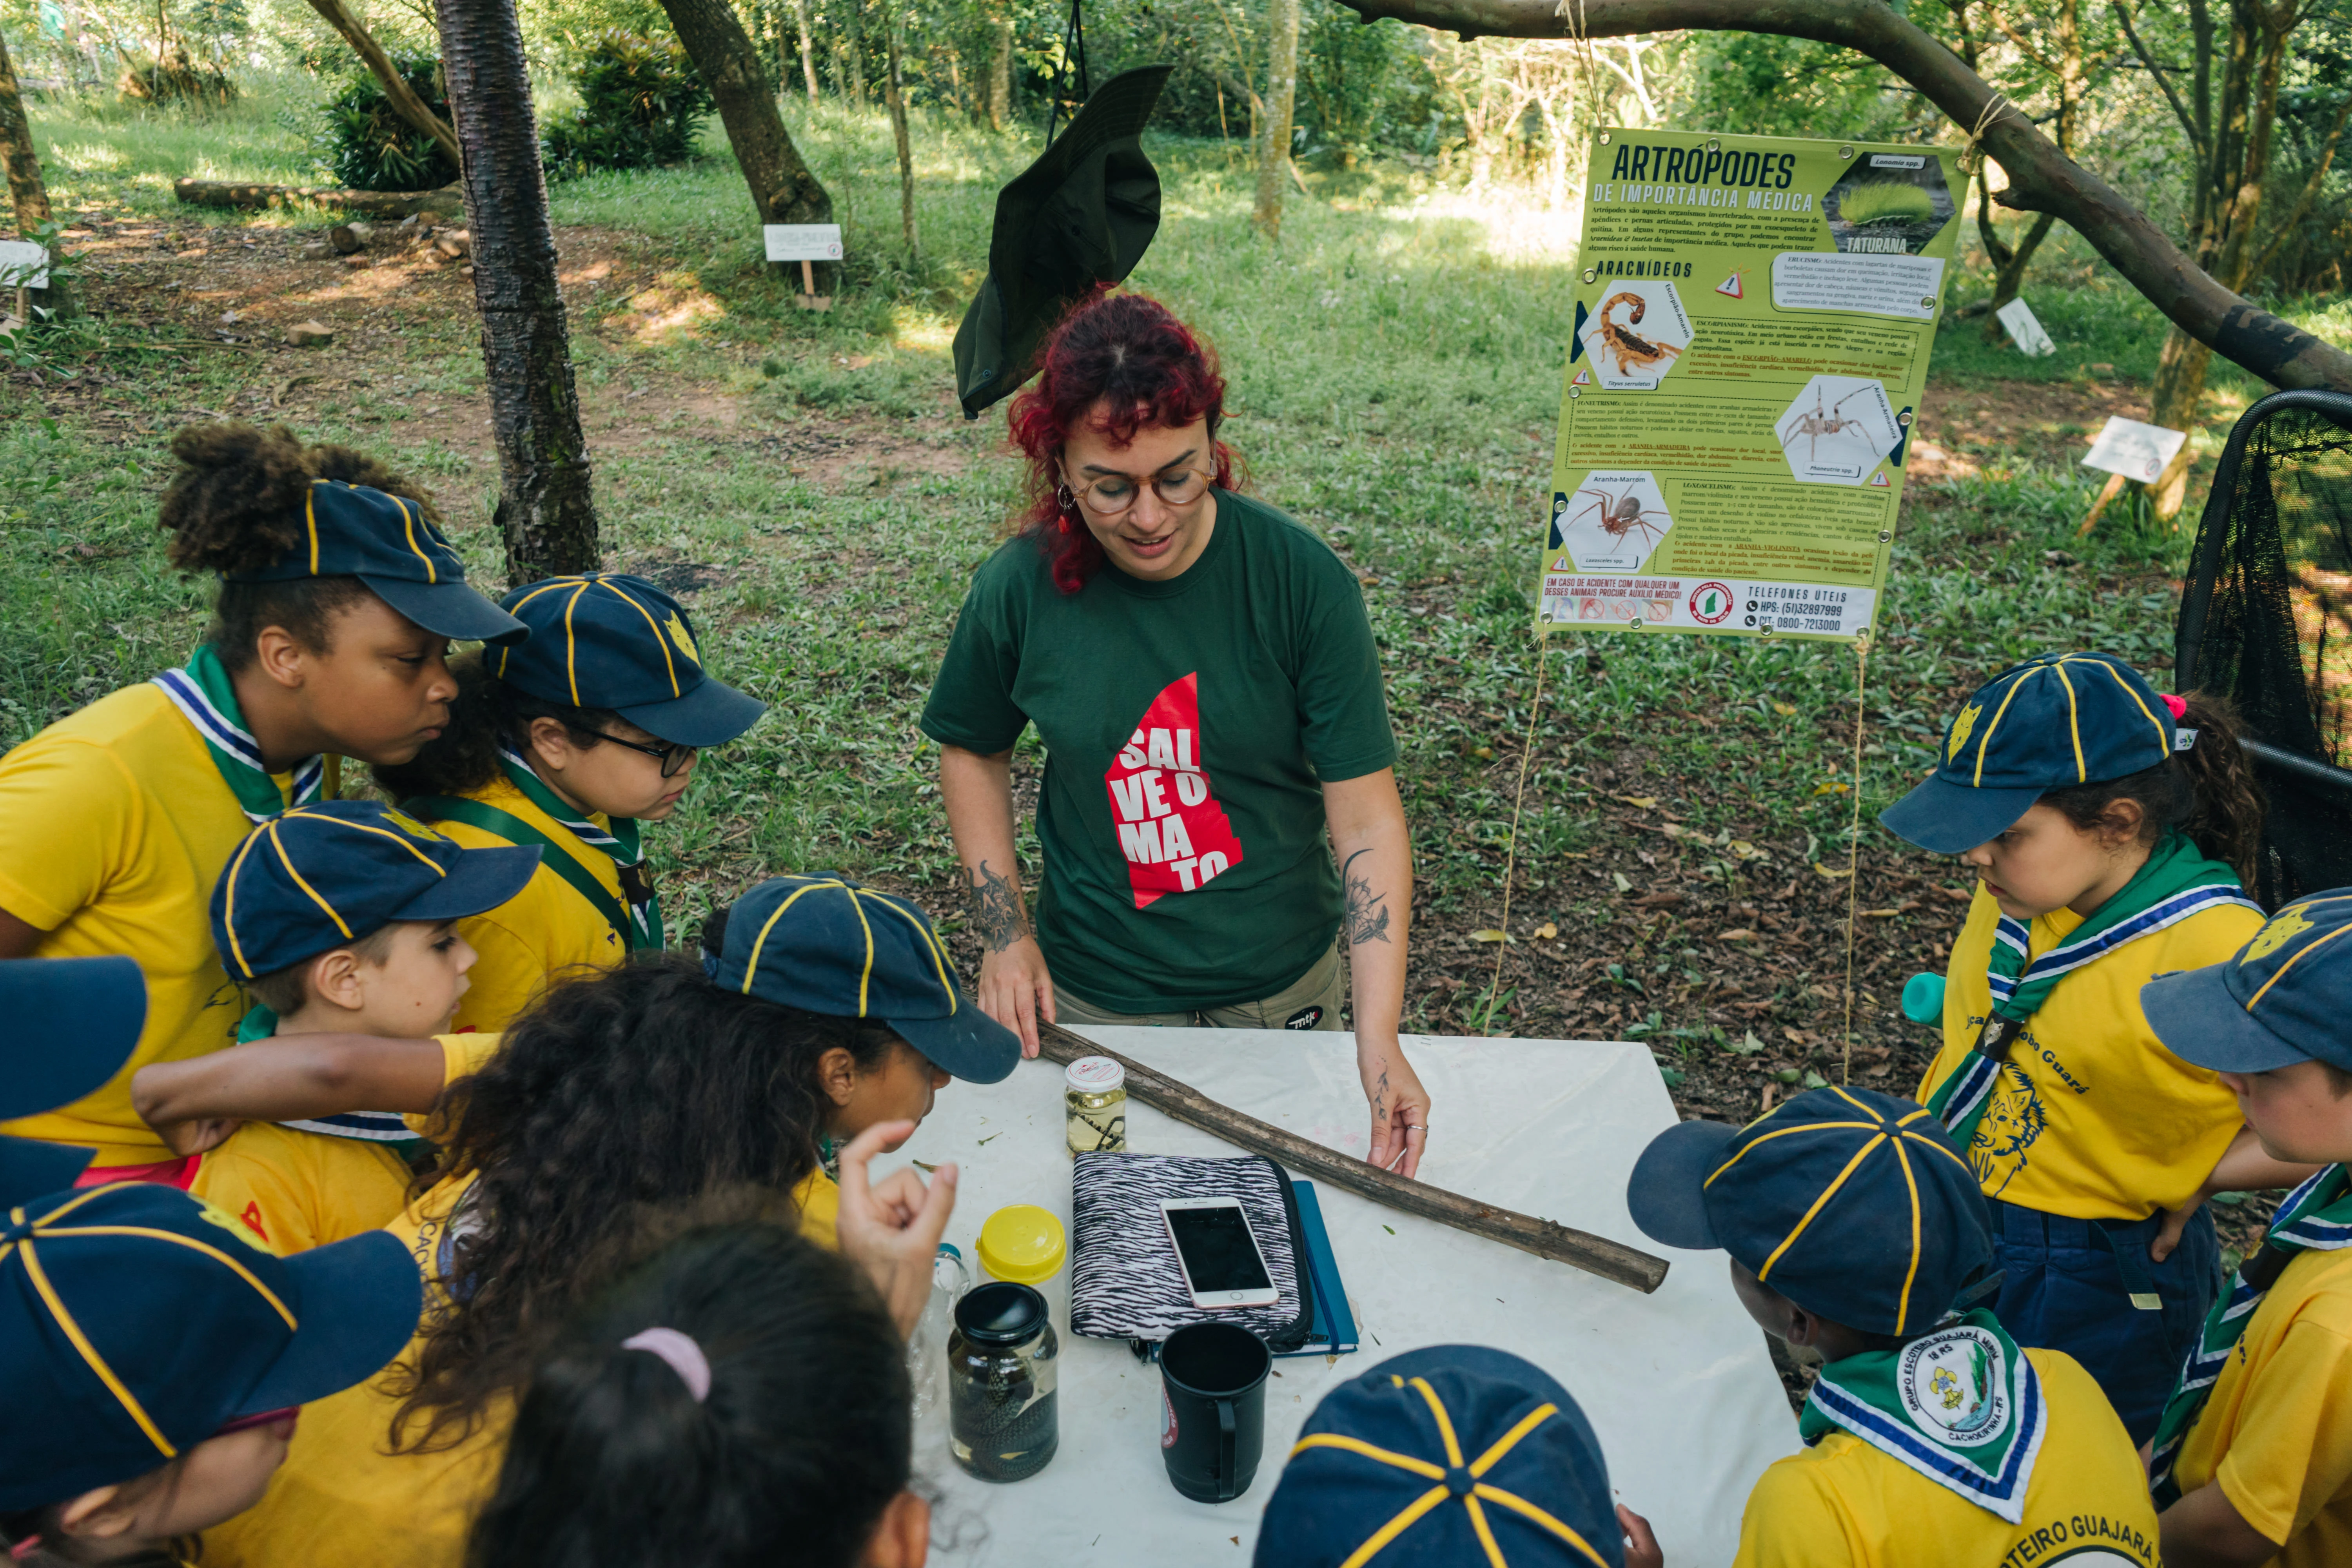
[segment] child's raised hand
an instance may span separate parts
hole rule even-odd
[[[1625,1568],[1663,1568],[1664,1558],[1647,1520],[1620,1503],[1616,1510],[1619,1524],[1623,1533]]]
[[[903,1168],[878,1184],[869,1182],[868,1164],[885,1145],[911,1137],[917,1123],[900,1120],[870,1126],[841,1152],[837,1240],[841,1254],[857,1263],[874,1282],[902,1334],[910,1334],[929,1298],[938,1244],[953,1206],[959,1170],[952,1163],[939,1167],[928,1187],[912,1168]]]

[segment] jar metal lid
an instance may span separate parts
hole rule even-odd
[[[1125,1073],[1122,1064],[1108,1057],[1096,1056],[1078,1058],[1066,1068],[1066,1085],[1071,1089],[1087,1093],[1102,1093],[1123,1087]]]
[[[999,1280],[982,1285],[962,1295],[953,1310],[957,1326],[965,1338],[976,1343],[1003,1346],[1018,1344],[1035,1336],[1049,1320],[1046,1300],[1030,1285]]]

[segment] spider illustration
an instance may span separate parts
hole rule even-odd
[[[1647,367],[1676,356],[1681,351],[1671,344],[1651,342],[1628,330],[1643,321],[1647,303],[1640,294],[1624,289],[1606,299],[1597,313],[1595,357],[1605,352],[1616,360],[1618,375],[1632,375],[1637,367]],[[1629,302],[1632,308],[1622,323],[1612,319],[1611,311]]]
[[[1638,530],[1645,542],[1642,553],[1645,559],[1672,524],[1672,516],[1662,509],[1646,511],[1639,496],[1631,486],[1617,495],[1604,489],[1588,487],[1576,491],[1578,497],[1595,497],[1570,519],[1570,527],[1581,522],[1586,512],[1596,512],[1600,528],[1613,541],[1622,541]]]
[[[1816,461],[1819,438],[1846,436],[1867,444],[1867,437],[1859,431],[1863,420],[1843,416],[1841,412],[1843,402],[1864,394],[1870,387],[1855,388],[1823,410],[1821,390],[1816,386],[1816,408],[1811,413],[1799,412],[1783,422],[1780,444],[1784,455],[1798,437],[1809,440],[1808,466]]]

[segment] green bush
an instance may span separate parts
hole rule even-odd
[[[712,96],[679,44],[614,29],[604,33],[585,54],[572,79],[583,105],[571,114],[551,121],[543,133],[543,155],[550,174],[585,173],[592,170],[631,169],[683,162],[691,155],[698,121],[712,107]]]
[[[415,191],[436,189],[457,180],[459,171],[436,142],[402,119],[373,73],[362,69],[322,108],[313,147],[336,183],[353,190]],[[402,52],[391,57],[401,77],[435,114],[448,122],[451,112],[439,83],[439,60],[430,54]]]

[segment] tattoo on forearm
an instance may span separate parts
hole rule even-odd
[[[1389,942],[1390,910],[1385,907],[1385,893],[1374,894],[1368,878],[1352,873],[1353,861],[1372,851],[1361,848],[1349,857],[1341,870],[1345,890],[1345,922],[1350,946],[1375,941]]]
[[[1013,942],[1031,933],[1028,918],[1020,892],[1007,877],[992,871],[984,859],[971,877],[971,893],[974,923],[990,952],[1003,952]]]

